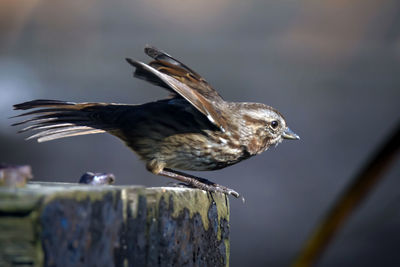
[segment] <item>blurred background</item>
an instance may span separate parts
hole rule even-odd
[[[16,135],[17,128],[9,125],[17,120],[7,118],[19,114],[11,109],[13,104],[40,98],[80,101],[143,103],[166,97],[167,91],[131,77],[133,69],[123,59],[129,57],[149,61],[143,53],[144,44],[151,44],[168,52],[201,74],[228,100],[263,102],[276,108],[285,114],[289,127],[301,136],[301,141],[287,141],[261,155],[220,171],[199,173],[203,177],[235,189],[246,197],[246,203],[231,198],[231,266],[287,266],[293,259],[310,232],[375,149],[379,146],[400,119],[400,1],[394,0],[261,1],[215,0],[128,0],[107,1],[25,0],[1,0],[0,8],[0,162],[32,165],[35,180],[74,182],[86,171],[111,172],[116,175],[118,184],[136,184],[148,186],[164,186],[171,180],[149,174],[134,154],[113,136],[104,134],[71,138],[39,144],[34,141],[24,141],[25,135]],[[400,164],[399,160],[336,237],[321,260],[319,266],[400,266],[398,248],[400,241]]]

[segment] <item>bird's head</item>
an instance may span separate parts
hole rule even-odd
[[[240,110],[243,110],[242,117],[242,135],[244,142],[246,139],[249,152],[253,154],[258,154],[266,150],[273,145],[278,145],[283,139],[296,140],[301,138],[291,130],[286,124],[285,119],[281,113],[272,107],[263,104],[255,103],[244,103],[247,107]]]

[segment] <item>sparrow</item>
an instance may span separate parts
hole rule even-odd
[[[152,46],[146,46],[144,51],[153,60],[147,64],[130,58],[125,59],[134,69],[133,76],[168,90],[171,95],[167,98],[143,104],[97,103],[79,103],[55,100],[34,100],[14,105],[15,110],[32,110],[15,117],[30,116],[30,118],[12,125],[31,124],[18,132],[37,131],[28,138],[43,142],[73,136],[94,134],[107,132],[119,138],[145,162],[147,170],[154,174],[173,178],[191,187],[202,189],[211,192],[220,192],[237,197],[241,196],[236,191],[205,179],[184,173],[177,170],[196,171],[208,171],[222,169],[266,151],[269,147],[278,145],[283,139],[296,140],[300,137],[290,130],[283,115],[277,110],[265,104],[244,102],[232,102],[224,100],[220,95],[203,77],[181,62],[164,52]]]

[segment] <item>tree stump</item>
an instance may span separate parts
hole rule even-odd
[[[94,186],[75,184],[51,183],[28,183],[24,188],[0,188],[0,266],[229,266],[229,204],[227,196],[219,193],[209,193],[195,189],[170,187],[148,188],[133,186]]]

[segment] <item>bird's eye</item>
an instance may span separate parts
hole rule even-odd
[[[270,123],[272,124],[270,124],[273,129],[276,129],[278,127],[279,123],[279,122],[275,120]]]

